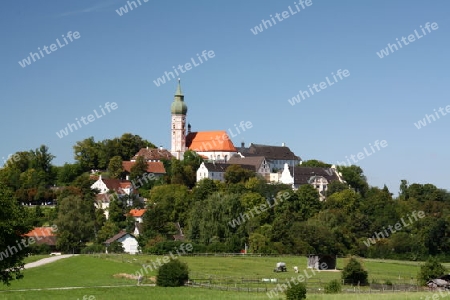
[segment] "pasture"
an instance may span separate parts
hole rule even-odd
[[[269,291],[293,276],[298,276],[293,271],[293,266],[298,266],[301,273],[307,272],[312,277],[306,280],[308,288],[322,287],[327,282],[333,279],[340,279],[340,272],[335,270],[316,272],[306,269],[306,257],[289,256],[283,257],[252,257],[232,256],[228,257],[214,256],[187,256],[179,258],[189,265],[191,279],[210,283],[209,287],[162,288],[151,286],[156,270],[149,270],[142,286],[136,286],[136,281],[117,274],[133,274],[142,269],[143,264],[156,265],[161,256],[138,255],[102,255],[84,255],[63,259],[53,263],[23,271],[26,278],[12,282],[11,286],[3,286],[0,290],[0,299],[84,299],[90,299],[119,299],[140,299],[149,297],[153,299],[232,299],[270,299],[265,291]],[[407,284],[414,283],[419,267],[419,262],[371,260],[363,260],[364,267],[369,271],[369,282],[383,283],[387,282]],[[402,299],[423,299],[434,294],[428,291],[404,293],[398,292],[368,294],[366,289],[346,286],[343,288],[357,293],[334,295],[316,294],[308,293],[308,299],[334,300],[373,299],[381,300]],[[273,269],[278,261],[286,262],[289,272],[274,273]],[[337,269],[342,269],[346,259],[338,259]],[[255,287],[261,289],[259,293],[246,291]],[[277,283],[261,282],[265,279],[276,279]],[[450,297],[443,293],[438,299]],[[276,299],[284,299],[284,295],[280,294]],[[26,262],[32,261],[37,258],[30,257]]]

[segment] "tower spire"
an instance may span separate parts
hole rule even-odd
[[[176,92],[175,96],[181,96],[183,95],[181,90],[181,86],[180,82],[181,80],[182,79],[178,78],[178,83]]]

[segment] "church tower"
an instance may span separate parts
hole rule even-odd
[[[174,99],[171,105],[171,154],[175,156],[178,159],[183,159],[184,152],[186,151],[186,121],[187,107],[184,101],[184,96],[181,90],[180,79],[178,79],[178,84]]]

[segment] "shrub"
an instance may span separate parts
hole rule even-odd
[[[306,299],[306,291],[307,293],[306,286],[302,283],[298,283],[300,284],[293,285],[286,290],[286,300],[299,300]]]
[[[425,263],[425,264],[420,267],[420,270],[418,274],[418,278],[419,284],[424,285],[431,279],[433,279],[443,275],[447,273],[447,269],[438,261],[438,259],[430,257]]]
[[[367,271],[365,271],[359,261],[358,262],[355,258],[351,258],[347,265],[344,268],[342,272],[342,278],[344,281],[344,283],[358,284],[363,285],[367,284],[368,279],[368,275]]]
[[[30,253],[38,255],[39,254],[50,254],[51,252],[51,248],[49,245],[45,244],[32,244],[34,245],[30,245]]]
[[[86,247],[81,250],[81,254],[102,253],[105,252],[105,245],[97,244],[93,244]]]
[[[123,250],[125,250],[121,242],[115,241],[111,243],[108,248],[108,253],[122,253],[126,252]]]
[[[158,273],[156,279],[156,285],[163,287],[176,287],[183,286],[185,282],[189,279],[189,272],[187,264],[182,262],[177,259],[170,261],[162,266],[158,269]]]
[[[342,291],[341,284],[339,280],[335,279],[327,283],[324,288],[326,294],[332,294],[339,293]]]

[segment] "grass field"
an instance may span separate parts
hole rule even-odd
[[[24,271],[25,279],[12,282],[11,286],[1,286],[0,291],[0,299],[82,299],[92,295],[96,299],[141,299],[145,298],[158,299],[213,299],[217,300],[226,299],[269,299],[265,292],[257,293],[211,290],[204,288],[189,287],[177,288],[161,288],[150,286],[136,286],[136,280],[121,278],[116,278],[112,275],[120,273],[134,274],[142,268],[142,264],[150,264],[157,260],[157,256],[104,255],[81,256],[62,259],[56,262]],[[182,257],[181,260],[187,263],[191,271],[191,278],[210,278],[214,281],[228,280],[234,282],[244,279],[276,278],[281,282],[295,275],[292,268],[295,264],[303,272],[306,265],[306,257]],[[363,264],[368,271],[371,280],[382,283],[387,280],[397,282],[407,283],[414,280],[420,265],[415,262],[363,260]],[[398,299],[425,299],[426,295],[433,296],[430,292],[420,293],[353,294],[330,295],[316,294],[309,294],[308,299],[338,300],[369,299],[385,300]],[[328,271],[317,272],[311,280],[319,280],[323,283],[340,278],[340,272]],[[274,273],[273,269],[277,261],[285,261],[288,267],[288,273]],[[346,262],[342,259],[338,259],[338,269],[342,268]],[[274,288],[277,284],[264,284],[269,289]],[[149,277],[156,275],[155,270],[145,275]],[[72,287],[75,289],[54,290],[50,289]],[[450,297],[439,296],[439,299]],[[281,293],[279,299],[283,299]],[[152,282],[147,280],[147,284]]]

